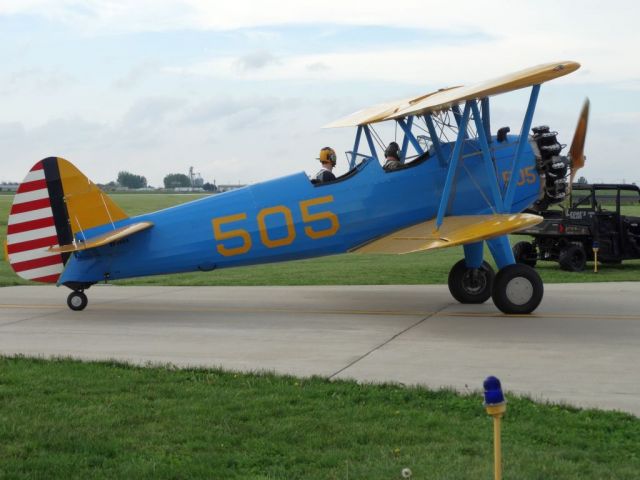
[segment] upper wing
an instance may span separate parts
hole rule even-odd
[[[100,247],[112,242],[116,241],[134,234],[138,232],[149,228],[153,226],[152,222],[145,221],[136,223],[115,229],[104,234],[77,243],[48,248],[49,252],[66,253]]]
[[[362,110],[329,124],[324,128],[363,125],[393,119],[439,111],[471,99],[478,99],[500,94],[538,84],[572,73],[580,67],[579,63],[570,61],[543,64],[470,86],[453,87],[436,91],[422,96],[381,104]]]
[[[406,109],[430,96],[440,92],[461,88],[460,86],[443,89],[416,97],[407,98],[400,100],[378,104],[355,112],[347,116],[323,126],[323,128],[330,128],[354,126],[369,124],[386,120],[400,111]]]
[[[485,240],[538,224],[543,220],[542,216],[521,213],[515,214],[477,215],[445,217],[439,230],[435,232],[435,219],[402,229],[352,250],[359,253],[406,253],[453,246]]]

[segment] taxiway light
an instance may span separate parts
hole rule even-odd
[[[506,404],[499,379],[494,376],[489,376],[483,381],[484,393],[484,404],[486,411],[493,419],[494,441],[494,480],[502,480],[501,432],[501,420],[506,410]]]
[[[484,390],[484,394],[485,406],[494,405],[504,403],[504,396],[502,390],[500,380],[494,376],[490,376],[485,379],[483,384]]]

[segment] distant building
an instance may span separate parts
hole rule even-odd
[[[219,184],[221,185],[217,185],[217,192],[219,193],[223,193],[227,191],[235,190],[247,186],[244,184],[238,184],[232,185],[234,184],[229,184],[223,185],[225,184]]]
[[[8,182],[3,182],[1,183],[0,184],[0,191],[9,192],[16,192],[18,188],[19,184],[18,183]]]
[[[189,169],[189,178],[191,186],[191,187],[200,188],[203,186],[204,182],[203,178],[202,178],[200,173],[196,173],[194,172],[194,168],[192,165]]]

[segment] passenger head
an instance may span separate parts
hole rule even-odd
[[[337,159],[335,151],[329,147],[325,147],[320,150],[320,152],[318,160],[325,166],[332,168],[336,166],[336,161]]]
[[[399,145],[395,142],[391,142],[387,147],[384,152],[385,156],[386,159],[391,158],[389,157],[394,158],[399,161],[400,159],[401,153]]]

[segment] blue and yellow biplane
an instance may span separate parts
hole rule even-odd
[[[408,253],[463,244],[465,257],[451,268],[448,284],[453,297],[463,303],[483,303],[491,297],[500,311],[513,314],[533,312],[543,297],[543,284],[537,272],[526,265],[516,264],[506,234],[542,221],[538,214],[520,213],[529,208],[542,209],[563,199],[576,171],[585,164],[583,152],[589,105],[585,103],[568,156],[560,155],[563,147],[549,127],[537,127],[529,134],[541,84],[579,69],[579,63],[568,61],[538,66],[472,86],[461,86],[367,108],[334,122],[326,127],[356,127],[354,149],[347,153],[350,166],[348,173],[330,182],[315,184],[302,172],[136,217],[130,217],[67,160],[53,156],[36,163],[19,187],[9,215],[6,249],[9,262],[18,275],[26,279],[66,286],[72,290],[67,303],[72,310],[83,310],[87,304],[86,289],[100,281],[159,274],[199,271],[352,252]],[[489,97],[530,86],[531,93],[519,136],[510,134],[507,127],[491,132]],[[376,123],[393,121],[401,131],[401,167],[385,172],[378,158]],[[485,241],[497,265],[497,274],[483,258]]]

